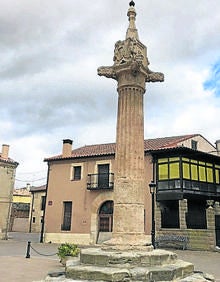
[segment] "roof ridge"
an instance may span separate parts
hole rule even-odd
[[[115,154],[115,149],[116,143],[112,143],[93,144],[89,145],[85,145],[72,150],[71,152],[71,156],[63,157],[62,154],[47,158],[44,159],[44,161],[56,160],[61,159],[69,159],[74,158],[89,157],[94,156],[111,155]],[[174,145],[178,143],[194,136],[201,135],[199,134],[186,134],[184,135],[171,136],[146,139],[144,141],[145,146],[144,150],[147,151],[153,150],[161,148],[161,149],[165,148],[174,147]],[[109,146],[110,148],[107,147]]]

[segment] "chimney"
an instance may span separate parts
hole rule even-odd
[[[220,139],[218,141],[217,139],[215,143],[216,145],[217,155],[220,155]]]
[[[6,159],[7,160],[8,159],[9,149],[9,145],[3,144],[2,146],[2,150],[1,157],[2,159]]]
[[[72,145],[73,141],[69,139],[64,139],[63,141],[63,145],[62,156],[65,157],[71,157],[72,153]]]

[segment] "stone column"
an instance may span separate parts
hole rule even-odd
[[[144,132],[143,109],[143,99],[145,79],[143,75],[139,74],[138,80],[142,82],[142,86],[133,82],[134,78],[129,72],[120,74],[118,85],[118,92],[119,96],[118,101],[117,138],[116,145],[116,170],[114,192],[114,216],[113,237],[124,236],[126,232],[126,237],[131,236],[134,240],[135,236],[144,235],[144,189],[146,189],[144,182]]]
[[[161,226],[161,222],[162,224],[161,219],[162,219],[161,214],[161,210],[162,208],[160,202],[156,202],[155,208],[156,206],[155,213],[155,218],[156,230],[156,234],[159,230],[160,232]]]
[[[206,210],[207,228],[208,232],[207,237],[208,235],[208,240],[210,249],[214,249],[215,247],[215,210],[213,206],[214,206],[214,201],[212,200],[207,200],[207,205],[209,206]]]
[[[220,202],[215,202],[214,209],[215,207],[215,213],[216,215],[220,215]]]
[[[186,220],[186,214],[188,209],[187,208],[187,200],[185,199],[181,200],[179,200],[179,212],[180,228],[181,230],[185,230],[187,229]]]
[[[147,49],[139,40],[138,33],[135,24],[136,12],[134,8],[134,3],[132,0],[127,14],[129,18],[129,27],[128,27],[125,40],[116,42],[114,53],[114,66],[102,67],[98,69],[98,75],[114,79],[118,82],[118,115],[117,120],[116,155],[115,162],[116,160],[114,191],[114,207],[113,230],[113,238],[109,244],[116,245],[146,245],[147,241],[144,231],[144,192],[148,184],[144,183],[144,124],[143,101],[143,95],[145,92],[145,82],[151,82],[164,81],[164,76],[160,73],[153,72],[148,68],[149,62],[147,56]]]

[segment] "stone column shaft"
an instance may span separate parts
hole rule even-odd
[[[119,98],[118,103],[117,139],[116,154],[116,178],[114,190],[114,217],[117,220],[114,220],[113,237],[118,236],[125,233],[130,234],[144,234],[144,152],[144,132],[143,109],[143,99],[144,89],[140,87],[122,87],[118,89]]]

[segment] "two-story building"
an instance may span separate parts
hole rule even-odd
[[[22,187],[24,188],[15,189],[13,192],[13,201],[11,210],[9,231],[24,232],[28,232],[29,228],[29,214],[30,210],[31,194],[28,188],[26,187]]]
[[[151,232],[151,196],[149,190],[149,183],[153,180],[156,184],[156,235],[163,234],[186,234],[189,238],[188,248],[195,249],[213,249],[220,244],[219,230],[220,212],[219,204],[220,198],[220,169],[219,142],[213,145],[199,134],[186,135],[145,140],[145,181],[146,185],[145,202],[145,231],[149,236]],[[95,244],[111,237],[114,208],[114,182],[115,160],[115,143],[85,146],[72,150],[72,140],[64,139],[62,154],[44,159],[48,164],[48,171],[47,192],[44,229],[46,242],[74,242],[80,244]]]
[[[42,229],[42,226],[44,214],[46,199],[46,185],[43,185],[39,186],[32,186],[30,187],[31,199],[30,207],[29,220],[29,232],[36,233],[40,233]]]
[[[9,157],[9,145],[3,144],[2,147],[2,151],[0,154],[0,239],[7,239],[7,233],[9,229],[10,219],[11,207],[13,199],[13,194],[15,178],[16,169],[18,165],[18,163],[13,160]]]

